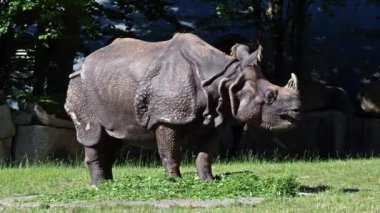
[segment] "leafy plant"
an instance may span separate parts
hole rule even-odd
[[[260,196],[295,196],[299,188],[299,184],[294,176],[273,177],[261,178],[251,172],[247,171],[238,173],[228,173],[220,175],[216,180],[209,182],[202,181],[197,178],[194,173],[187,174],[181,179],[175,179],[160,175],[146,176],[148,175],[129,175],[112,182],[108,181],[101,183],[97,189],[81,189],[55,194],[46,195],[43,199],[47,202],[60,201],[83,200],[151,200],[174,199],[202,199],[225,198]]]
[[[10,0],[8,1],[0,2],[0,36],[1,36],[10,31],[14,32],[16,37],[26,32],[28,28],[33,26],[37,27],[37,38],[41,40],[56,39],[60,37],[65,29],[65,22],[68,18],[69,15],[79,18],[77,19],[84,24],[90,18],[86,12],[86,10],[92,1],[90,0],[71,0],[67,1],[59,0],[44,0],[26,1]]]

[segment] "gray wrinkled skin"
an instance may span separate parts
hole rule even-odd
[[[263,76],[257,63],[261,58],[261,47],[251,54],[245,45],[237,45],[233,47],[234,56],[229,56],[219,51],[192,34],[175,34],[171,40],[159,42],[146,42],[134,39],[117,39],[109,45],[89,55],[79,71],[71,75],[65,106],[67,112],[74,122],[78,141],[85,146],[85,161],[90,171],[92,185],[97,185],[99,181],[112,178],[112,166],[115,160],[115,152],[124,142],[145,148],[158,148],[165,171],[171,176],[180,177],[180,154],[181,140],[190,139],[197,151],[196,164],[199,177],[204,180],[213,180],[211,168],[213,156],[218,149],[218,138],[216,128],[225,128],[233,123],[249,123],[269,129],[286,129],[294,125],[294,120],[299,117],[300,104],[296,78],[294,75],[284,88],[272,84]]]

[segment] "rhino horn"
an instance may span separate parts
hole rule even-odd
[[[291,77],[289,81],[288,82],[285,87],[288,88],[292,89],[297,91],[298,89],[298,81],[297,76],[293,73],[291,73]]]
[[[262,53],[263,49],[261,45],[260,44],[257,50],[256,49],[257,53],[257,61],[259,61],[259,63],[262,59]]]

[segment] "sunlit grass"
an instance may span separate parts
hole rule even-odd
[[[301,185],[301,192],[308,193],[308,196],[299,195],[295,196],[275,196],[269,193],[251,193],[265,198],[265,201],[254,208],[256,212],[375,212],[380,211],[380,168],[380,159],[376,158],[368,159],[322,160],[291,160],[283,162],[273,162],[252,158],[246,158],[246,160],[229,162],[216,162],[213,167],[214,173],[222,179],[211,184],[200,182],[195,175],[195,168],[190,159],[182,168],[183,179],[173,181],[164,175],[162,167],[157,163],[148,164],[136,163],[119,164],[114,169],[115,182],[111,183],[104,183],[98,191],[90,189],[88,171],[82,163],[71,165],[55,163],[24,166],[3,166],[0,170],[0,197],[10,197],[18,195],[40,195],[38,199],[50,202],[57,200],[71,200],[80,199],[97,200],[89,197],[87,193],[93,193],[98,192],[98,198],[102,200],[106,198],[120,200],[139,199],[146,200],[170,198],[181,198],[186,197],[198,199],[206,199],[208,194],[215,194],[219,197],[233,197],[229,190],[234,187],[243,187],[248,182],[242,183],[247,180],[254,184],[253,179],[268,180],[266,179],[280,180],[285,177],[295,177],[296,182]],[[139,181],[145,186],[150,184],[153,191],[161,188],[168,188],[173,184],[179,191],[194,187],[194,191],[188,190],[188,192],[177,196],[172,195],[165,197],[165,193],[147,194],[148,188],[144,189],[144,195],[134,197],[126,189],[140,186]],[[202,212],[251,212],[253,207],[245,206],[232,206],[228,207],[215,207],[211,209],[203,209]],[[99,207],[88,211],[101,213],[100,209],[108,208],[114,211],[124,211],[125,207],[116,206],[109,207]],[[145,206],[141,207],[130,207],[137,212],[142,211],[154,211],[154,207]],[[191,209],[175,207],[165,210],[170,212],[197,211]],[[219,191],[216,185],[227,182],[228,188]],[[80,211],[87,208],[73,207],[73,211]],[[238,192],[243,193],[239,188]],[[201,188],[206,190],[201,192]]]
[[[97,189],[84,189],[74,190],[63,193],[49,194],[41,198],[46,202],[59,201],[86,200],[151,200],[174,199],[202,199],[229,198],[260,196],[294,196],[297,194],[299,185],[296,181],[294,177],[290,176],[261,178],[251,172],[247,171],[236,174],[228,173],[218,175],[216,180],[208,182],[199,180],[194,173],[186,174],[183,178],[179,179],[169,178],[161,174],[137,175],[128,175],[111,182],[109,181],[101,183]]]

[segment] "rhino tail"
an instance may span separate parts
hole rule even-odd
[[[78,70],[74,72],[69,75],[69,79],[72,79],[78,77],[76,76],[80,76],[81,72],[81,70]]]

